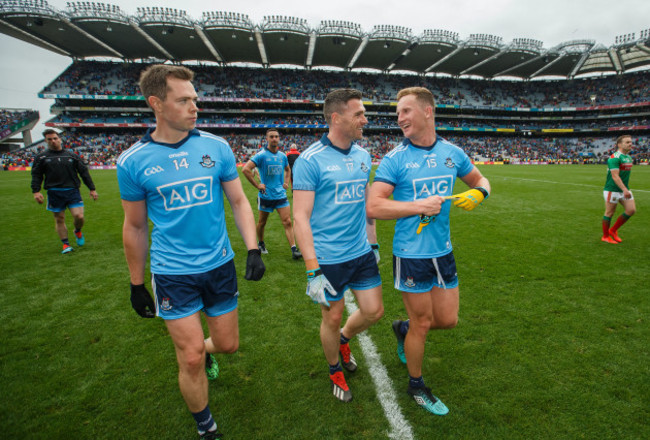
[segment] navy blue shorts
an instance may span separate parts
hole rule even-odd
[[[238,298],[238,288],[234,261],[230,261],[208,272],[188,275],[168,275],[156,274],[152,275],[152,283],[156,304],[156,314],[164,319],[172,320],[187,317],[201,310],[208,316],[213,317],[225,314],[237,308]]]
[[[258,210],[266,212],[271,213],[276,209],[282,208],[290,206],[288,199],[286,197],[282,199],[269,200],[260,198],[258,194]]]
[[[459,286],[454,255],[451,252],[441,257],[416,259],[404,258],[393,256],[393,271],[395,288],[403,292],[418,293],[429,292],[434,286],[443,289],[451,289]]]
[[[47,210],[53,212],[58,212],[65,211],[66,208],[75,208],[84,206],[79,189],[74,188],[72,189],[49,189],[47,192]]]
[[[326,290],[325,294],[328,301],[338,301],[343,299],[343,294],[349,288],[353,290],[368,290],[381,285],[381,280],[374,252],[371,251],[366,254],[346,262],[334,264],[321,264],[320,267],[323,273],[337,293],[337,296],[331,296]]]

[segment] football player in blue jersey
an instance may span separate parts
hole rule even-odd
[[[385,156],[377,170],[369,195],[367,207],[369,217],[377,219],[397,219],[393,244],[393,267],[395,288],[400,290],[409,320],[392,322],[398,345],[398,355],[407,365],[409,376],[408,392],[418,404],[434,414],[445,415],[449,410],[425,385],[422,375],[422,365],[427,334],[430,330],[454,328],[457,324],[459,305],[458,277],[450,238],[449,213],[452,202],[444,198],[451,195],[457,177],[469,186],[470,190],[457,196],[458,200],[454,204],[468,210],[473,209],[489,196],[490,184],[461,149],[436,135],[434,116],[435,102],[430,90],[420,87],[402,89],[397,96],[397,108],[398,124],[407,138]]]
[[[371,158],[368,152],[353,141],[363,138],[363,128],[367,123],[361,92],[353,89],[341,89],[329,92],[324,103],[324,114],[330,131],[303,152],[294,164],[294,212],[296,237],[304,256],[308,281],[306,293],[321,306],[322,321],[320,335],[325,357],[328,363],[332,392],[337,399],[346,402],[352,401],[352,395],[344,376],[342,367],[351,372],[357,370],[357,363],[350,351],[349,340],[382,318],[383,310],[381,280],[377,264],[379,255],[374,221],[366,217],[365,203],[371,167]],[[341,330],[341,325],[344,308],[344,292],[349,288],[355,296],[359,306],[348,318]]]
[[[239,347],[239,336],[237,302],[238,292],[232,248],[227,234],[224,210],[224,193],[233,211],[235,222],[247,248],[246,279],[260,280],[265,270],[255,238],[254,216],[239,179],[234,156],[230,147],[224,139],[196,129],[198,96],[192,84],[193,72],[185,67],[170,65],[154,65],[143,71],[140,80],[141,91],[156,117],[156,128],[119,156],[117,167],[118,180],[124,213],[123,238],[125,254],[130,274],[132,307],[144,318],[162,316],[174,344],[179,368],[178,380],[182,396],[194,418],[201,438],[221,438],[208,404],[208,373],[213,379],[219,371],[211,353],[234,353]],[[154,302],[144,285],[145,268],[148,251],[148,219],[153,223],[150,253]],[[204,313],[210,336],[205,340],[199,311]]]
[[[258,204],[259,216],[256,228],[258,240],[258,247],[263,255],[268,253],[264,239],[264,231],[269,216],[276,208],[280,218],[288,241],[290,246],[293,259],[299,259],[303,257],[296,247],[291,216],[290,204],[287,198],[286,188],[288,189],[291,178],[291,171],[286,154],[279,150],[280,135],[277,129],[267,129],[266,136],[267,145],[250,159],[245,165],[242,170],[245,177],[258,191]],[[255,180],[254,169],[258,169],[260,181]]]

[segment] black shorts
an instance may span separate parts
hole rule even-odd
[[[276,209],[278,209],[290,206],[287,198],[279,199],[263,199],[258,196],[258,210],[261,211],[271,213]]]
[[[222,265],[205,273],[186,275],[172,275],[152,274],[152,283],[156,304],[156,314],[166,320],[170,320],[182,318],[192,315],[201,310],[208,316],[213,317],[228,313],[237,308],[238,300],[238,288],[234,261],[230,260]]]
[[[445,289],[452,289],[459,285],[454,255],[452,251],[450,253],[440,257],[434,258],[402,258],[393,256],[393,271],[395,288],[400,291],[412,293],[419,293],[428,292],[434,287]]]
[[[79,189],[73,188],[75,189],[49,189],[47,192],[47,210],[54,212],[58,212],[65,211],[66,208],[75,208],[84,206]]]
[[[326,290],[325,294],[328,301],[337,301],[343,299],[343,295],[347,288],[354,290],[368,290],[381,285],[381,279],[374,252],[371,251],[366,254],[348,261],[342,263],[330,264],[321,264],[320,267],[323,273],[332,286],[337,292],[337,296],[331,296]]]

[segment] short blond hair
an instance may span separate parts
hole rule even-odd
[[[426,106],[431,106],[434,113],[435,113],[435,100],[433,95],[431,91],[426,88],[422,87],[410,87],[402,89],[398,92],[397,97],[398,102],[402,97],[410,95],[414,95],[417,101]]]

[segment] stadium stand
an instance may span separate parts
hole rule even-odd
[[[368,119],[366,145],[378,160],[399,140],[401,133],[394,114],[396,93],[401,88],[413,85],[425,86],[432,90],[437,99],[436,120],[438,132],[469,151],[476,161],[597,162],[611,147],[616,136],[624,132],[634,134],[643,145],[650,130],[650,74],[646,72],[596,78],[531,82],[419,77],[411,75],[388,75],[364,73],[200,66],[190,66],[195,70],[200,109],[198,127],[229,138],[238,159],[244,161],[261,146],[264,131],[271,127],[281,128],[285,144],[293,142],[304,148],[326,129],[321,108],[324,96],[329,89],[348,86],[358,88],[368,97],[366,104]],[[127,131],[136,134],[153,125],[153,117],[137,90],[137,77],[145,65],[83,61],[74,63],[44,89],[40,96],[56,99],[53,111],[59,115],[45,124],[64,130],[74,130],[74,138],[86,134],[92,139],[95,135],[109,136]],[[636,152],[637,161],[647,160],[647,151],[640,147]]]
[[[330,89],[345,87],[353,87],[364,91],[366,99],[379,102],[394,100],[398,89],[414,85],[428,86],[433,92],[438,104],[465,106],[519,107],[530,108],[557,107],[588,107],[650,102],[650,87],[648,72],[631,73],[624,76],[614,76],[565,80],[527,81],[498,81],[463,79],[439,77],[420,77],[412,75],[382,75],[360,72],[309,71],[285,69],[268,69],[204,66],[190,66],[197,73],[195,84],[200,96],[204,98],[287,99],[322,100]],[[81,95],[136,96],[140,93],[137,84],[139,73],[143,68],[142,64],[132,63],[104,63],[89,61],[75,62],[42,91],[43,95]]]
[[[0,109],[0,132],[4,132],[11,127],[24,121],[30,119],[34,112],[33,110],[24,110],[4,109]]]
[[[228,138],[239,160],[243,161],[261,145],[264,131],[271,126],[281,129],[284,141],[305,147],[327,128],[321,115],[324,96],[333,88],[353,87],[363,91],[369,122],[364,143],[378,160],[401,138],[394,113],[396,92],[403,87],[419,85],[431,89],[437,101],[436,120],[438,132],[469,151],[476,161],[545,162],[592,162],[601,160],[619,134],[632,134],[637,140],[636,161],[647,162],[647,141],[650,130],[650,30],[622,34],[609,48],[590,40],[571,40],[546,50],[538,39],[516,38],[509,43],[495,35],[471,34],[463,40],[454,32],[430,28],[415,36],[409,28],[389,25],[374,26],[369,32],[352,22],[324,20],[313,29],[304,19],[271,15],[256,25],[246,14],[212,11],[195,20],[182,10],[154,7],[138,8],[138,16],[129,16],[117,6],[93,2],[68,2],[66,10],[58,10],[43,0],[12,0],[0,4],[0,32],[73,58],[73,63],[38,94],[41,98],[56,99],[52,110],[57,116],[45,125],[63,130],[70,145],[89,160],[105,166],[114,160],[113,156],[154,124],[152,115],[139,93],[137,81],[146,59],[188,64],[195,71],[200,110],[198,127]],[[83,60],[94,56],[124,60],[118,63]],[[18,161],[24,155],[37,147],[16,153]]]
[[[614,151],[614,138],[548,138],[512,137],[508,138],[466,135],[462,136],[446,136],[452,142],[463,147],[475,161],[518,163],[552,163],[556,164],[601,163]],[[142,132],[123,132],[119,134],[96,133],[98,134],[67,132],[62,135],[66,148],[71,148],[92,166],[99,167],[110,167],[114,165],[120,152],[127,148],[142,136]],[[238,161],[243,163],[263,145],[264,135],[238,134],[231,133],[222,135],[229,141]],[[399,135],[388,133],[367,136],[361,143],[372,155],[375,160],[379,160],[402,139]],[[0,154],[0,164],[6,169],[10,169],[30,166],[34,155],[44,149],[44,145],[40,144],[17,152]],[[636,163],[647,165],[650,161],[650,136],[635,136],[635,148],[632,153]],[[296,143],[301,150],[316,140],[318,135],[308,135],[284,134],[283,144],[287,149],[289,144]]]
[[[0,109],[0,151],[9,151],[18,147],[17,143],[23,143],[25,146],[31,144],[31,133],[30,131],[39,120],[39,114],[37,111],[28,109]],[[19,135],[23,137],[19,139],[14,137]]]

